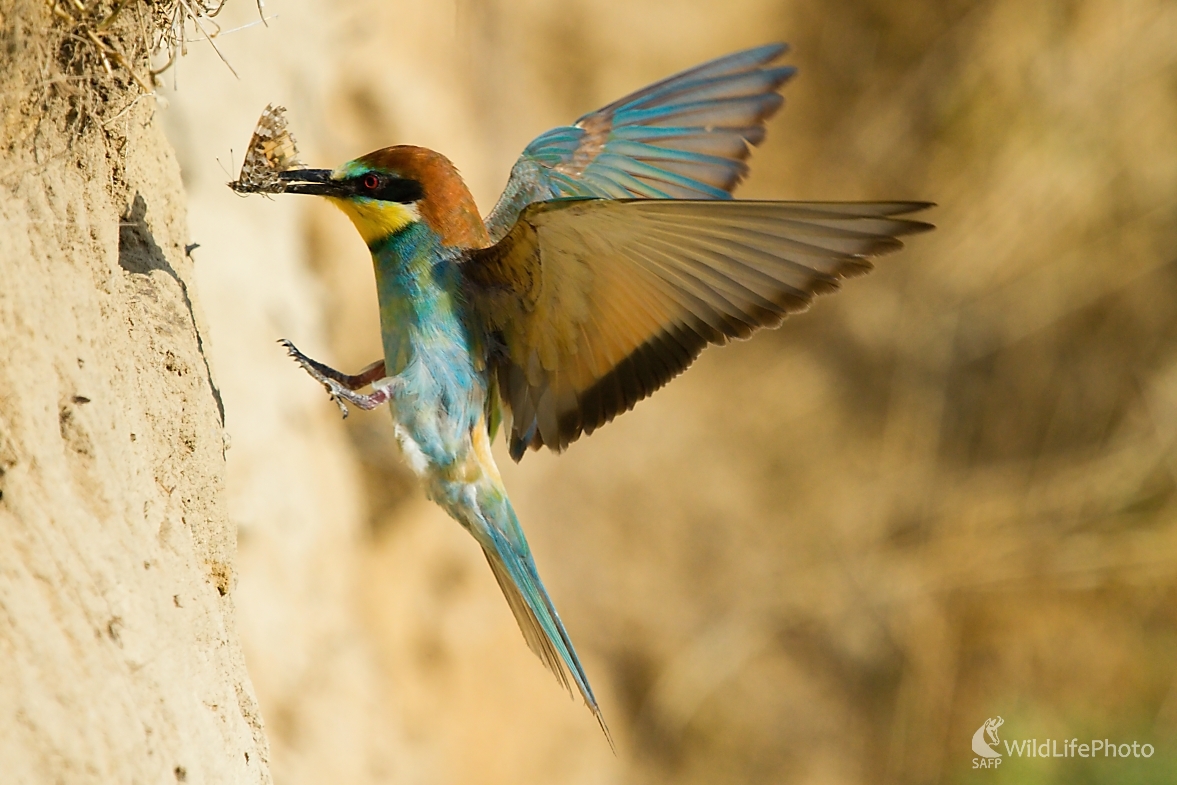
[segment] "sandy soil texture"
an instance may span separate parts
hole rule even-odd
[[[268,750],[238,637],[234,607],[236,535],[226,516],[223,407],[207,358],[206,331],[186,249],[188,233],[179,170],[150,100],[134,101],[135,87],[113,83],[101,97],[110,110],[82,125],[74,115],[80,92],[45,90],[35,49],[46,46],[53,23],[43,5],[5,6],[4,118],[0,180],[0,779],[7,783],[269,782]]]

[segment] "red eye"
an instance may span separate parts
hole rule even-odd
[[[375,173],[369,173],[364,176],[362,180],[362,184],[364,188],[370,191],[374,191],[380,186],[380,179]]]

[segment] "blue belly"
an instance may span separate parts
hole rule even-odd
[[[417,473],[423,476],[443,471],[466,455],[470,447],[469,435],[482,414],[487,390],[484,365],[479,354],[481,342],[471,334],[462,309],[457,253],[441,246],[437,236],[426,224],[415,223],[372,248],[380,312],[386,371],[395,380],[392,399],[393,414],[405,452]]]

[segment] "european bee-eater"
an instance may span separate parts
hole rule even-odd
[[[504,193],[485,221],[453,164],[439,153],[413,146],[384,147],[332,170],[298,169],[278,172],[275,190],[327,197],[350,218],[371,252],[377,282],[384,357],[356,375],[346,375],[306,357],[286,342],[288,350],[346,412],[344,401],[368,410],[389,402],[403,453],[429,495],[474,536],[482,549],[530,647],[569,689],[573,683],[604,728],[600,710],[572,642],[541,579],[492,457],[491,444],[502,416],[509,418],[509,453],[514,460],[543,445],[558,452],[630,408],[684,370],[705,347],[779,325],[787,314],[807,308],[814,295],[837,289],[841,279],[870,270],[869,258],[902,247],[897,237],[932,227],[901,217],[929,206],[907,201],[856,203],[732,201],[729,194],[747,172],[746,157],[765,137],[765,123],[783,104],[779,91],[795,69],[773,65],[787,49],[776,43],[722,57],[663,80],[533,140],[514,166]],[[266,132],[263,153],[276,148],[275,133]]]

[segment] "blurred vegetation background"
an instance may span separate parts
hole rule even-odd
[[[271,741],[277,782],[671,783],[1177,782],[1177,4],[1163,0],[818,0],[655,3],[619,0],[406,2],[267,0],[268,22],[216,38],[238,81],[202,42],[166,76],[169,126],[189,190],[197,272],[213,333],[212,357],[228,414],[230,509],[240,531],[242,631]],[[338,367],[356,370],[380,354],[368,253],[344,217],[325,204],[237,198],[224,187],[266,102],[285,103],[308,164],[329,167],[385,144],[433,146],[456,161],[486,212],[528,140],[653,80],[723,53],[776,39],[791,42],[798,73],[738,196],[783,199],[931,199],[938,229],[775,332],[707,353],[684,377],[563,455],[529,454],[518,467],[499,459],[547,583],[582,654],[619,748],[614,758],[585,709],[567,699],[525,647],[474,542],[424,498],[399,460],[387,413],[359,414],[340,424],[334,405],[272,343],[281,336]],[[996,772],[973,770],[969,739],[987,717],[1003,716],[1002,739],[1096,737],[1154,744],[1151,760],[1010,759]],[[252,2],[228,5],[221,29],[257,21]]]

